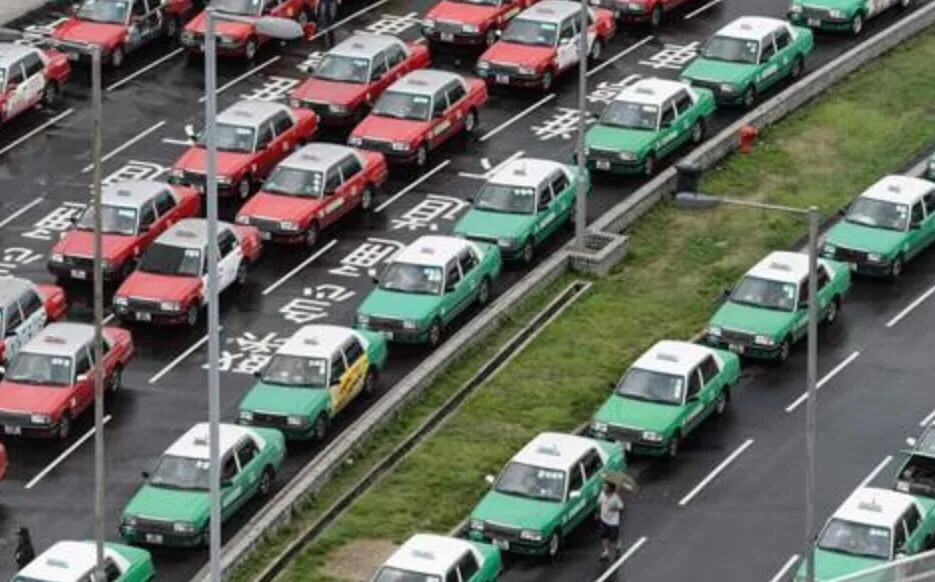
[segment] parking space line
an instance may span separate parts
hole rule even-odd
[[[648,538],[645,535],[636,541],[627,549],[625,553],[618,558],[595,582],[606,582],[612,574],[613,574],[647,542]]]
[[[893,457],[891,455],[884,458],[861,482],[855,490],[865,487],[878,476],[881,471],[889,464]]]
[[[703,5],[697,9],[684,16],[683,20],[688,20],[700,14],[721,3],[724,0],[713,0]]]
[[[124,85],[143,74],[184,52],[186,50],[180,47],[173,51],[129,75],[122,79],[117,81],[106,88],[105,91],[111,91]]]
[[[328,27],[314,35],[309,41],[313,41],[340,27],[350,21],[389,2],[389,0],[380,0],[350,15]]]
[[[856,359],[860,354],[860,350],[856,350],[836,366],[817,382],[816,387],[816,391],[820,389],[835,376]],[[808,392],[803,392],[797,399],[785,408],[785,412],[790,413],[808,399]]]
[[[449,165],[451,161],[450,159],[446,159],[427,172],[410,184],[402,189],[375,209],[375,213],[379,213],[398,199],[427,180],[434,175]]]
[[[650,35],[625,48],[615,55],[589,71],[585,74],[587,78],[597,73],[608,66],[651,41],[654,37]]]
[[[140,141],[166,124],[166,121],[161,121],[136,135],[101,158],[101,163],[106,162],[123,151]],[[81,171],[85,174],[89,172],[94,168],[93,164],[90,164]]]
[[[274,56],[272,58],[223,85],[216,90],[216,95],[218,95],[240,82],[281,59],[281,56]],[[203,103],[206,101],[206,97],[202,96],[199,100],[199,103]]]
[[[769,582],[780,582],[798,562],[801,557],[797,554],[793,554],[784,564],[776,574],[771,578]]]
[[[27,490],[32,489],[36,484],[53,470],[84,443],[94,435],[97,427],[93,427],[64,451],[29,482],[24,486]],[[104,426],[111,420],[111,415],[106,415],[102,420]]]
[[[176,366],[201,347],[208,339],[208,335],[206,334],[171,362],[149,379],[148,383],[153,384],[155,383]],[[223,326],[219,326],[219,332],[223,330]]]
[[[44,201],[44,198],[40,197],[33,200],[27,204],[0,221],[0,228],[2,228],[37,205]]]
[[[504,129],[556,97],[556,93],[550,93],[520,112],[499,125],[484,135],[479,140],[480,142],[484,142],[496,135]]]
[[[338,239],[333,239],[309,257],[278,280],[270,285],[262,291],[262,295],[265,296],[270,294],[296,274],[313,262],[333,247],[338,241]]]
[[[458,175],[462,177],[475,179],[486,180],[488,176],[494,174],[511,162],[521,157],[526,152],[522,151],[517,151],[501,162],[492,168],[486,168],[485,174],[477,174],[465,172],[459,172]],[[482,166],[484,166],[483,162],[487,159],[485,158],[481,160],[482,162]],[[489,160],[487,164],[489,167]]]
[[[692,490],[679,501],[679,506],[685,506],[712,481],[722,472],[738,457],[748,448],[754,443],[754,439],[748,439],[742,444],[714,469]]]
[[[47,128],[74,113],[74,109],[70,108],[47,121],[31,131],[17,139],[2,149],[0,149],[0,157],[27,140],[33,137]]]
[[[886,327],[891,328],[898,324],[903,319],[912,311],[931,296],[935,291],[935,286],[932,286],[926,291],[895,316],[891,320],[887,322]]]

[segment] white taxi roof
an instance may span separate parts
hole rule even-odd
[[[588,438],[569,434],[550,432],[545,432],[538,435],[524,447],[513,457],[512,461],[546,469],[567,470],[589,450],[596,447],[595,442]]]
[[[324,172],[331,168],[351,154],[356,155],[356,150],[350,147],[342,145],[322,142],[313,142],[304,146],[290,155],[278,165],[281,167],[285,167],[308,171],[317,171]]]
[[[305,325],[298,330],[276,351],[280,354],[300,356],[314,358],[330,359],[344,344],[350,338],[356,334],[349,328],[340,326],[321,324]]]
[[[398,46],[408,52],[404,43],[396,37],[388,35],[357,32],[338,44],[327,53],[342,56],[371,59],[376,54],[391,46]]]
[[[263,100],[256,99],[252,100],[242,100],[229,107],[219,114],[217,118],[217,123],[247,127],[257,127],[277,113],[285,112],[292,117],[291,109],[283,104]]]
[[[395,82],[390,86],[389,90],[411,94],[425,95],[431,97],[439,90],[455,79],[464,85],[463,78],[459,75],[451,72],[434,69],[416,69]]]
[[[861,197],[911,206],[929,192],[935,189],[935,183],[923,179],[901,175],[888,175],[879,180],[862,193]]]
[[[472,245],[468,240],[457,237],[434,235],[427,235],[419,238],[399,252],[392,260],[394,262],[443,267],[463,250]]]
[[[34,284],[31,281],[21,278],[14,277],[4,278],[0,287],[0,309],[5,308],[13,302],[21,297],[25,291],[34,288]]]
[[[200,218],[186,218],[178,222],[165,232],[159,236],[156,242],[167,245],[183,248],[203,249],[206,248],[208,223],[206,219]],[[230,224],[218,221],[218,233],[231,229]]]
[[[684,376],[710,355],[715,355],[711,348],[690,342],[670,340],[663,340],[658,342],[638,358],[632,367],[667,374]]]
[[[210,456],[209,448],[209,423],[199,423],[191,428],[168,448],[164,454],[174,456],[204,460],[209,460]],[[220,439],[219,443],[221,456],[231,450],[244,436],[249,434],[258,440],[262,440],[256,433],[248,428],[234,424],[220,423],[219,428]]]
[[[557,170],[565,172],[564,164],[551,160],[531,158],[520,158],[511,161],[500,168],[488,179],[491,183],[522,187],[535,188],[549,178]]]
[[[456,563],[468,550],[478,555],[472,544],[466,540],[433,534],[416,534],[410,538],[391,555],[384,565],[406,571],[439,576],[443,578],[450,567]]]
[[[530,20],[559,23],[569,16],[580,14],[580,4],[567,0],[542,0],[528,8],[519,15],[523,19]]]
[[[724,36],[746,40],[761,41],[763,38],[777,29],[786,25],[786,21],[774,18],[755,16],[745,16],[737,19],[720,29],[714,36]]]
[[[808,262],[808,255],[804,253],[785,251],[774,251],[757,263],[746,275],[768,280],[798,284],[808,276],[809,267]]]
[[[82,347],[93,341],[94,329],[91,324],[64,322],[53,322],[40,330],[23,348],[23,352],[67,357],[71,357]]]
[[[891,490],[873,487],[861,487],[851,494],[835,512],[833,517],[839,519],[873,526],[889,528],[893,526],[911,505],[915,504],[915,500],[911,495]]]
[[[646,78],[638,81],[620,91],[614,98],[615,101],[621,101],[656,105],[660,105],[668,99],[672,97],[679,91],[687,88],[686,84],[676,81],[668,80],[657,78]]]
[[[4,43],[0,43],[0,68],[6,68],[16,61],[27,55],[36,51],[34,47],[20,44],[3,42]]]
[[[102,190],[102,204],[107,205],[139,209],[142,205],[149,201],[162,192],[168,190],[175,198],[175,192],[168,183],[149,180],[132,180],[109,184]]]
[[[59,541],[46,550],[17,574],[21,576],[51,582],[75,582],[88,573],[96,564],[96,548],[94,543],[83,541]],[[111,559],[124,571],[128,569],[129,563],[125,558],[105,544],[105,556]]]

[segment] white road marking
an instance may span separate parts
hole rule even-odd
[[[216,90],[216,96],[228,89],[259,71],[267,67],[281,59],[281,56],[274,56],[272,58],[223,85]],[[199,100],[199,103],[203,103],[206,101],[206,97],[202,96]]]
[[[679,506],[683,507],[686,505],[725,469],[748,448],[754,443],[754,439],[748,439],[742,444],[704,478],[698,485],[679,501]]]
[[[920,296],[901,311],[886,324],[887,329],[895,326],[911,312],[930,297],[935,291],[935,286],[932,286]]]
[[[513,154],[498,164],[494,168],[490,169],[484,174],[476,174],[464,172],[459,172],[458,175],[462,177],[483,180],[488,179],[488,176],[494,174],[511,162],[521,157],[526,152],[522,151],[518,151]]]
[[[925,427],[929,425],[935,418],[935,410],[934,410],[922,420],[919,424],[920,427]]]
[[[160,58],[146,66],[132,73],[126,77],[112,84],[105,89],[107,91],[111,91],[124,85],[143,74],[184,52],[185,48],[177,48],[177,49]]]
[[[820,389],[835,376],[856,359],[860,355],[860,351],[856,350],[819,380],[816,385],[816,391]],[[790,413],[807,400],[808,396],[807,392],[803,392],[797,399],[785,408],[785,412]]]
[[[648,538],[645,535],[636,541],[627,549],[625,553],[618,558],[595,582],[606,582],[612,574],[613,574],[647,542]]]
[[[389,0],[381,0],[364,8],[352,14],[324,29],[308,40],[313,41],[340,27],[344,24],[358,17],[359,16],[377,8],[389,2]]]
[[[115,316],[112,312],[102,319],[102,325],[106,325],[113,321],[113,320]]]
[[[375,209],[375,212],[379,213],[398,199],[449,165],[451,161],[450,159],[446,159],[437,165],[422,176],[407,186],[402,189]]]
[[[54,117],[16,140],[2,149],[0,149],[0,156],[1,156],[18,146],[27,140],[33,137],[47,128],[74,113],[74,109],[70,108]]]
[[[267,287],[262,293],[263,296],[269,295],[288,280],[332,248],[338,242],[337,238],[332,240],[278,280]]]
[[[205,343],[208,341],[208,335],[206,334],[175,359],[150,378],[148,382],[150,384],[156,383],[157,381],[185,359],[197,350]],[[223,330],[223,326],[219,326],[219,332]]]
[[[590,77],[620,59],[646,44],[652,40],[654,36],[650,35],[622,50],[618,53],[586,73],[586,77]]]
[[[106,162],[123,151],[140,141],[166,124],[166,121],[160,121],[152,126],[133,137],[101,158],[101,163]],[[88,173],[94,168],[93,163],[83,168],[82,173]]]
[[[891,461],[893,457],[891,456],[887,456],[864,478],[855,490],[868,486],[869,483],[875,479],[878,475]]]
[[[801,557],[797,554],[793,554],[785,563],[781,568],[770,580],[770,582],[781,582],[788,573],[798,562]]]
[[[481,137],[479,141],[483,143],[510,125],[522,118],[549,101],[550,101],[556,97],[556,93],[550,93],[525,109],[499,125]]]
[[[186,140],[170,138],[162,138],[161,141],[167,144],[184,146],[189,147],[193,145],[191,140]]]
[[[485,158],[481,158],[480,163],[483,169],[486,171],[491,169],[491,164],[488,158],[484,157]]]
[[[696,16],[721,3],[724,0],[713,0],[703,5],[697,9],[688,14],[684,16],[684,20],[688,20]]]
[[[13,221],[20,216],[24,214],[37,205],[44,201],[44,198],[40,197],[33,200],[27,204],[0,221],[0,228],[2,228]]]
[[[53,470],[67,458],[71,454],[95,434],[96,427],[93,427],[76,441],[67,449],[64,451],[38,474],[24,486],[26,490],[32,489],[36,484]],[[111,420],[111,415],[106,415],[102,420],[104,426]]]

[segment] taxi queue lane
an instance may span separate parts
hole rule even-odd
[[[222,321],[226,345],[285,330],[280,307],[320,281],[335,280],[330,271],[346,267],[346,258],[370,238],[395,238],[404,243],[423,233],[424,224],[410,231],[408,226],[427,195],[452,194],[463,200],[480,182],[463,174],[484,174],[483,156],[493,166],[521,150],[530,156],[569,158],[574,141],[561,133],[569,128],[567,109],[575,107],[574,74],[555,87],[556,97],[545,101],[538,95],[495,94],[481,114],[482,132],[500,131],[466,150],[446,149],[434,161],[449,164],[401,197],[377,200],[383,210],[371,219],[339,226],[332,234],[337,242],[314,262],[264,296],[264,292],[306,259],[298,254],[268,252],[252,275],[254,289],[245,296],[222,299]],[[115,533],[121,507],[140,483],[139,476],[182,431],[203,418],[206,397],[201,390],[204,357],[199,345],[203,332],[179,333],[142,329],[136,330],[138,353],[126,376],[127,388],[110,414],[108,531]],[[105,176],[128,168],[140,172],[148,166],[168,166],[182,152],[177,142],[187,121],[200,119],[201,76],[197,67],[186,66],[167,44],[163,52],[128,63],[128,72],[158,64],[137,77],[132,71],[105,78],[108,117],[104,128]],[[0,229],[2,247],[20,246],[46,253],[49,242],[24,236],[35,231],[35,222],[69,202],[86,200],[87,85],[80,73],[69,87],[62,107],[75,109],[65,124],[54,125],[10,149],[4,158],[4,190],[19,208],[36,204]],[[14,443],[11,449],[12,468],[4,490],[3,530],[8,536],[16,522],[29,522],[39,548],[63,537],[85,537],[91,533],[92,447],[49,443]],[[687,19],[685,13],[647,40],[647,29],[621,30],[605,52],[606,65],[589,77],[592,112],[597,113],[615,83],[634,74],[674,77],[678,72],[678,48],[704,41],[707,35],[736,17],[751,14],[783,16],[786,2],[759,0],[754,3],[724,3]],[[302,76],[297,67],[314,58],[306,46],[265,51],[250,65],[224,61],[220,68],[221,108],[245,94],[270,94]],[[371,28],[415,39],[419,27],[400,28],[400,20],[411,20],[429,8],[430,3],[390,3],[351,19],[336,32],[339,39],[353,30]],[[157,553],[158,568],[165,579],[184,579],[201,565],[205,556],[196,552]],[[589,212],[592,219],[632,190],[637,181],[620,179],[598,182]],[[356,295],[345,303],[333,302],[324,321],[343,323],[352,322],[353,306],[370,288],[369,282],[360,278],[337,279]],[[237,400],[251,383],[248,374],[226,373],[221,384],[225,418],[230,418]],[[417,350],[395,349],[389,372],[383,376],[383,389],[399,378],[423,355]],[[812,68],[852,45],[852,39],[819,36]],[[296,447],[279,484],[314,456],[315,447]],[[673,489],[685,492],[697,481],[689,467],[669,474]],[[39,280],[49,279],[40,261],[17,266],[16,274]],[[413,174],[397,174],[384,190],[391,195],[413,185]],[[587,553],[588,569],[593,563],[586,534],[580,545],[573,544],[564,563],[575,564],[575,552]],[[63,453],[69,453],[29,491],[18,486],[32,480]],[[699,476],[718,463],[723,451],[706,443],[712,450],[708,463],[698,462]],[[13,142],[35,127],[25,122],[10,126]],[[87,319],[88,306],[77,305],[71,310],[75,319]],[[447,59],[440,65],[469,73],[467,65]],[[521,274],[511,269],[497,288],[503,289]],[[441,231],[450,230],[451,221],[442,217],[431,222]],[[515,575],[543,575],[539,567],[520,568]],[[246,513],[224,530],[228,536],[246,520]],[[720,129],[737,112],[726,112],[712,130]],[[28,122],[41,123],[55,112],[43,112]],[[345,14],[367,9],[363,6],[346,5]],[[136,141],[138,136],[163,120],[164,124]],[[893,16],[883,16],[874,29],[892,21]],[[350,409],[340,425],[351,421],[355,411]],[[657,55],[669,49],[664,65]],[[295,329],[297,322],[286,322],[285,329]],[[634,516],[632,523],[651,523]],[[558,576],[563,567],[548,572]]]

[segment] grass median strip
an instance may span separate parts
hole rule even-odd
[[[630,256],[610,276],[595,282],[588,294],[560,317],[498,375],[469,398],[454,417],[357,502],[315,542],[306,547],[280,579],[299,582],[330,582],[365,578],[384,552],[417,530],[446,531],[463,519],[484,491],[483,474],[497,471],[513,452],[541,430],[570,430],[588,418],[606,396],[606,387],[626,365],[659,338],[689,337],[705,323],[717,293],[768,251],[789,246],[805,233],[804,223],[783,215],[728,208],[689,213],[661,204],[630,230]],[[935,33],[925,34],[857,73],[806,108],[765,132],[755,154],[734,157],[706,176],[702,184],[704,192],[797,206],[816,205],[826,213],[833,213],[869,184],[904,164],[930,143],[935,133],[935,110],[929,97],[935,74],[929,64],[935,56]],[[456,366],[438,386],[429,387],[427,399],[401,417],[410,429],[417,424],[415,409],[441,403],[473,370],[483,358],[478,356]],[[278,550],[261,548],[252,565],[275,556]],[[486,349],[492,352],[508,337],[502,330]],[[367,454],[388,450],[393,443],[379,440]],[[407,431],[397,423],[386,432],[397,439]],[[328,488],[332,490],[350,482],[342,475]],[[568,284],[567,278],[554,283],[553,292]],[[251,580],[245,569],[234,579]]]

